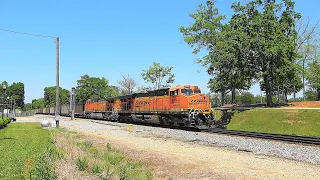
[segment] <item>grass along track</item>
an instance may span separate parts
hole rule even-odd
[[[41,128],[39,123],[10,123],[6,128],[0,131],[0,175],[1,179],[27,179],[31,176],[39,177],[39,171],[36,170],[34,166],[38,164],[40,169],[44,164],[39,163],[39,159],[45,161],[44,155],[46,151],[46,148],[54,148],[53,139],[49,131]],[[51,153],[47,160],[53,158]]]
[[[242,111],[234,110],[227,111],[232,114],[231,119],[225,126],[227,130],[245,131],[266,133],[279,134],[320,137],[320,109],[281,109],[272,108],[268,109],[255,109]],[[221,116],[221,111],[216,110],[218,120]]]
[[[11,123],[6,129],[0,130],[0,179],[90,179],[152,179],[152,173],[147,169],[143,163],[127,157],[124,153],[112,147],[108,142],[107,147],[96,144],[79,133],[65,130],[63,128],[57,129],[42,129],[39,122],[28,122],[26,123]]]

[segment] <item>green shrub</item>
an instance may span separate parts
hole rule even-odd
[[[45,153],[39,157],[36,161],[35,166],[31,172],[30,179],[45,179],[52,180],[57,179],[57,177],[55,173],[55,160],[56,152],[54,149],[46,147]]]
[[[7,124],[8,124],[10,120],[8,117],[4,117],[3,120],[3,124],[5,128]]]
[[[105,153],[104,156],[104,160],[112,165],[116,165],[120,164],[120,162],[124,159],[124,155],[122,153],[114,151],[109,151]]]
[[[255,103],[255,99],[253,94],[249,92],[243,92],[242,94],[236,97],[237,103],[237,104],[244,105],[249,105],[253,103]]]
[[[1,117],[0,120],[0,129],[4,127],[4,121]]]
[[[307,91],[306,91],[305,95],[305,99],[309,101],[314,101],[318,100],[317,97],[317,93],[313,91],[309,90]]]
[[[78,170],[83,171],[87,169],[88,167],[88,161],[86,157],[80,158],[81,157],[77,158],[77,160],[76,164],[78,168]]]
[[[107,143],[107,148],[110,152],[111,148],[111,144]]]
[[[110,167],[109,165],[106,169],[106,170],[103,171],[99,176],[101,180],[106,180],[115,179],[113,177],[114,175],[112,171],[111,172]]]
[[[11,120],[7,117],[3,117],[5,118],[0,118],[0,129],[6,127],[7,125],[10,121]]]
[[[120,180],[128,180],[129,178],[128,174],[127,173],[127,167],[125,165],[121,165],[119,173]]]
[[[148,180],[152,180],[153,178],[153,177],[152,173],[148,171],[146,174],[146,179]]]
[[[102,172],[103,170],[98,164],[94,164],[92,170],[92,171],[94,174],[98,174]]]

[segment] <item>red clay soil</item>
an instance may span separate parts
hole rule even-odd
[[[289,106],[282,106],[281,108],[291,107],[298,108],[320,108],[320,101],[307,101],[303,102],[296,102],[288,103]]]

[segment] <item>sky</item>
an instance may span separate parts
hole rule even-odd
[[[136,0],[119,1],[101,0],[91,1],[59,0],[51,1],[29,0],[0,0],[0,28],[9,30],[55,37],[60,36],[60,87],[70,89],[77,85],[76,81],[84,74],[94,77],[104,77],[108,79],[110,85],[118,85],[116,81],[121,79],[121,74],[128,74],[136,80],[139,85],[146,85],[141,76],[142,70],[147,68],[154,62],[159,62],[164,66],[173,66],[173,72],[175,76],[175,85],[190,84],[199,86],[204,93],[208,93],[207,83],[210,77],[206,74],[206,69],[197,64],[195,60],[201,56],[192,54],[192,48],[183,41],[183,37],[179,30],[179,26],[188,26],[193,22],[189,14],[196,11],[199,4],[206,0],[166,0],[158,1]],[[54,38],[47,38],[0,31],[0,81],[6,80],[10,84],[14,82],[23,82],[25,86],[25,102],[29,103],[34,99],[43,97],[43,88],[56,85],[56,47]],[[305,17],[309,17],[313,23],[320,19],[319,0],[296,0],[296,11],[301,13]],[[220,13],[230,18],[233,12],[230,7],[235,0],[217,0],[216,5]],[[255,94],[260,94],[259,86],[255,85],[249,90]],[[241,3],[249,0],[240,0]]]

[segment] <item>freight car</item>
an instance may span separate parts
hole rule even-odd
[[[67,103],[67,105],[61,105],[60,109],[60,113],[58,113],[62,116],[69,116],[70,114],[70,107]]]
[[[148,123],[164,125],[184,127],[192,127],[200,129],[209,129],[214,123],[214,116],[209,97],[202,93],[198,86],[188,85],[181,85],[183,86],[178,86],[150,91],[146,93],[136,93],[128,95],[115,97],[104,99],[89,99],[83,104],[76,105],[75,110],[75,115],[81,117],[123,122],[133,122]],[[65,113],[60,113],[61,115],[65,115]]]

